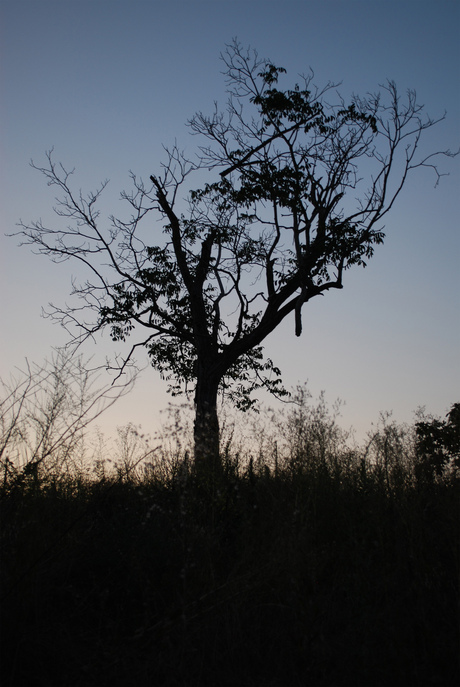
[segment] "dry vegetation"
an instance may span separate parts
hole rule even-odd
[[[458,577],[459,571],[458,444],[426,439],[416,427],[401,427],[385,416],[363,446],[355,446],[321,398],[313,404],[304,389],[297,392],[297,402],[282,415],[266,413],[244,429],[227,420],[221,441],[226,474],[212,492],[197,481],[190,466],[187,425],[178,409],[160,439],[150,443],[131,425],[122,428],[111,450],[77,423],[75,432],[64,434],[65,419],[86,407],[82,395],[68,396],[69,379],[58,394],[10,393],[2,405],[3,440],[1,445],[2,683],[5,687],[201,686],[282,687],[332,686],[393,687],[453,686],[458,683]],[[426,428],[458,431],[458,424],[424,417],[418,420]]]

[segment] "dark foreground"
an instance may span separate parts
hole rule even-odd
[[[400,469],[391,474],[362,464],[354,466],[317,467],[307,470],[230,469],[219,490],[211,495],[200,490],[192,478],[103,480],[97,483],[71,479],[40,481],[31,478],[4,492],[2,501],[2,591],[1,684],[5,687],[155,687],[168,686],[277,687],[381,687],[453,687],[458,684],[458,480],[414,481]]]

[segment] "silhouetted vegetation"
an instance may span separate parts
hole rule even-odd
[[[86,465],[78,448],[63,464],[50,455],[32,470],[18,464],[9,443],[1,462],[2,682],[3,687],[201,686],[282,687],[311,686],[415,687],[458,684],[458,576],[459,570],[458,455],[446,439],[441,460],[437,459],[438,444],[425,441],[427,425],[458,436],[458,413],[450,412],[447,422],[422,417],[414,427],[401,427],[384,416],[364,446],[354,446],[322,399],[312,406],[305,390],[297,391],[297,404],[283,413],[261,416],[250,435],[237,439],[238,427],[226,423],[221,443],[223,477],[213,493],[205,492],[189,467],[188,436],[177,413],[164,440],[153,449],[131,424],[120,430],[116,447],[107,455],[92,448]]]
[[[253,405],[252,393],[264,387],[277,396],[286,395],[279,368],[265,355],[264,342],[283,320],[292,318],[296,337],[302,334],[302,310],[313,298],[343,287],[347,270],[366,265],[384,239],[383,222],[415,170],[428,170],[440,181],[439,160],[457,155],[448,150],[427,152],[421,144],[428,132],[445,118],[430,118],[411,89],[402,98],[394,82],[388,81],[377,93],[345,99],[337,91],[337,84],[315,85],[312,71],[285,89],[286,70],[234,40],[222,54],[229,103],[222,113],[215,103],[213,114],[196,113],[189,122],[190,132],[199,138],[196,154],[190,160],[175,145],[147,184],[132,173],[133,190],[121,194],[128,207],[128,216],[110,216],[107,225],[100,215],[99,200],[108,182],[86,195],[74,188],[72,171],[56,163],[50,150],[44,167],[34,166],[57,193],[58,228],[40,221],[19,224],[21,241],[57,262],[70,261],[82,275],[73,280],[70,304],[51,306],[50,316],[68,330],[75,345],[108,329],[114,342],[131,341],[131,348],[112,364],[123,372],[137,350],[144,348],[153,367],[162,374],[172,394],[195,392],[195,466],[208,481],[220,478],[218,397],[221,393],[243,410]],[[162,233],[152,231],[153,217],[165,228]]]

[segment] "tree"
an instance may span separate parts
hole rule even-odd
[[[203,140],[195,161],[188,160],[176,146],[169,150],[160,174],[150,176],[151,187],[131,173],[134,190],[121,196],[131,207],[129,219],[111,217],[108,229],[101,228],[97,202],[107,182],[90,195],[75,194],[70,185],[72,172],[55,163],[49,152],[46,167],[35,167],[63,193],[54,211],[71,225],[55,230],[39,221],[28,225],[20,223],[23,240],[56,261],[77,260],[89,270],[87,282],[73,285],[73,294],[81,299],[78,306],[55,307],[51,315],[71,330],[74,343],[109,327],[113,341],[125,340],[143,329],[148,335],[137,340],[119,365],[122,371],[138,347],[145,347],[152,365],[169,381],[171,393],[194,390],[195,410],[195,466],[210,476],[220,470],[217,401],[220,390],[242,409],[251,406],[254,391],[264,386],[274,393],[285,394],[278,368],[263,353],[262,342],[291,313],[297,337],[302,333],[302,308],[309,300],[330,290],[342,288],[344,272],[354,265],[364,266],[384,237],[380,222],[393,206],[412,169],[431,168],[438,182],[437,156],[451,154],[449,150],[420,157],[419,144],[423,133],[440,121],[426,117],[412,90],[402,102],[393,81],[386,84],[380,94],[351,98],[348,104],[336,92],[334,83],[316,89],[311,73],[291,89],[283,90],[277,87],[286,70],[233,42],[222,56],[226,71],[229,98],[227,112],[197,113],[189,122],[191,132]],[[152,245],[150,212],[164,223],[164,239]],[[197,190],[190,182],[198,176],[201,185]]]
[[[415,446],[418,459],[417,470],[418,476],[432,481],[437,476],[441,476],[449,465],[457,470],[460,470],[460,403],[454,403],[446,416],[446,420],[441,420],[437,418],[426,418],[416,423],[415,427],[416,441]]]

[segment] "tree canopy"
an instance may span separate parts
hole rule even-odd
[[[86,196],[71,189],[71,174],[48,154],[46,167],[36,167],[62,194],[54,211],[69,224],[54,230],[40,221],[21,225],[22,238],[56,261],[77,260],[86,268],[87,280],[72,287],[77,304],[54,308],[52,315],[71,330],[74,343],[108,328],[114,341],[134,340],[131,350],[119,365],[122,370],[139,347],[144,347],[153,366],[168,380],[170,392],[194,391],[196,412],[195,433],[195,460],[219,470],[217,399],[220,390],[242,409],[253,403],[253,392],[264,386],[275,394],[285,394],[280,371],[264,354],[262,342],[286,318],[292,315],[295,334],[301,336],[303,306],[314,297],[342,287],[345,273],[351,266],[365,266],[384,237],[382,222],[402,190],[411,171],[428,167],[439,181],[437,158],[451,151],[420,155],[421,135],[444,118],[434,120],[427,116],[411,90],[402,98],[391,80],[376,93],[344,101],[332,83],[317,88],[311,72],[290,88],[280,89],[286,71],[235,41],[222,54],[229,98],[225,112],[216,107],[210,115],[199,112],[189,122],[190,132],[199,137],[197,157],[189,160],[177,146],[167,150],[167,160],[148,184],[132,173],[133,190],[121,195],[131,208],[128,220],[111,216],[105,227],[96,204],[107,183]],[[163,223],[162,238],[152,231],[154,217]]]

